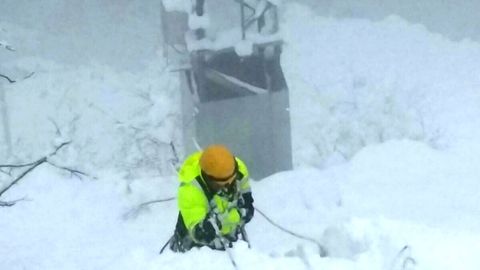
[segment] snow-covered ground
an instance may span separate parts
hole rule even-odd
[[[282,34],[285,40],[282,63],[290,90],[294,163],[295,170],[279,173],[252,184],[256,207],[277,223],[288,229],[316,240],[328,249],[329,257],[320,257],[316,244],[292,236],[276,228],[258,212],[247,228],[253,249],[240,242],[231,251],[239,269],[393,269],[396,255],[407,244],[416,263],[416,269],[480,269],[477,253],[480,248],[480,117],[480,44],[468,41],[454,42],[395,16],[376,22],[358,19],[337,19],[320,17],[303,5],[288,3],[282,16]],[[18,78],[35,70],[33,77],[8,85],[2,81],[0,90],[5,91],[11,127],[13,157],[6,159],[7,148],[2,127],[0,164],[33,161],[52,151],[59,141],[72,140],[71,144],[58,153],[55,163],[79,169],[94,177],[81,180],[47,164],[42,165],[2,196],[2,202],[26,197],[14,207],[0,207],[0,269],[16,270],[21,269],[234,269],[227,253],[202,249],[183,254],[165,253],[159,256],[158,251],[172,233],[177,215],[175,200],[152,204],[137,211],[131,210],[145,201],[175,197],[177,182],[168,164],[175,159],[170,143],[180,148],[180,107],[177,76],[165,70],[165,61],[157,54],[139,72],[119,71],[103,64],[75,65],[53,61],[42,56],[8,52],[0,47],[0,73],[14,74]],[[29,43],[39,32],[13,24],[0,22],[0,39],[15,47],[18,42]],[[0,186],[5,186],[9,177],[1,173]]]

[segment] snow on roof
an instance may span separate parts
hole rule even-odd
[[[162,0],[162,2],[167,12],[168,11],[177,11],[190,13],[192,4],[189,0]]]

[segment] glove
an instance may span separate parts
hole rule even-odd
[[[193,235],[194,233],[194,238],[199,241],[209,243],[213,241],[216,237],[217,233],[213,224],[212,223],[213,220],[207,216],[201,223],[197,224],[194,228]]]
[[[254,214],[253,199],[251,192],[247,192],[247,193],[242,194],[238,201],[238,207],[241,219],[244,223],[248,223],[253,217]]]

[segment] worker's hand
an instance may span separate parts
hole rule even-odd
[[[216,237],[218,233],[216,229],[214,228],[218,228],[217,225],[212,222],[217,222],[212,218],[207,216],[204,220],[195,226],[194,231],[194,236],[197,240],[208,243],[212,242]]]
[[[248,223],[253,217],[254,214],[253,199],[251,192],[249,192],[241,195],[241,196],[238,200],[238,207],[241,218],[241,219],[244,223]]]
[[[250,213],[253,211],[250,211],[246,208],[239,208],[238,211],[240,215],[241,223],[246,224],[244,223],[248,223],[251,219],[253,215]]]

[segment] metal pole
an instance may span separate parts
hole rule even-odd
[[[238,267],[234,258],[233,255],[229,249],[229,246],[227,241],[222,235],[220,229],[216,223],[217,222],[212,222],[212,224],[215,230],[217,239],[219,239],[220,243],[223,248],[227,253],[230,260],[235,269],[238,270]],[[212,214],[213,212],[215,221],[219,220],[218,216],[218,212],[215,211],[215,209],[212,209]]]
[[[227,253],[232,264],[236,270],[238,270],[238,267],[232,253],[231,252],[228,245],[225,240],[222,236],[218,236],[220,237],[221,244],[222,242],[223,247]]]
[[[169,40],[169,34],[167,31],[167,23],[166,19],[167,13],[162,1],[160,1],[161,20],[161,24],[163,39],[163,55],[167,62],[168,65],[169,63],[169,50],[168,46]]]
[[[245,40],[246,36],[245,31],[245,21],[244,23],[245,17],[245,5],[244,0],[240,0],[241,10],[241,26],[242,36],[242,40]]]
[[[241,231],[242,238],[246,243],[247,241],[248,247],[250,250],[251,246],[250,242],[248,238],[248,236],[246,232],[245,225],[242,225],[240,229]]]

